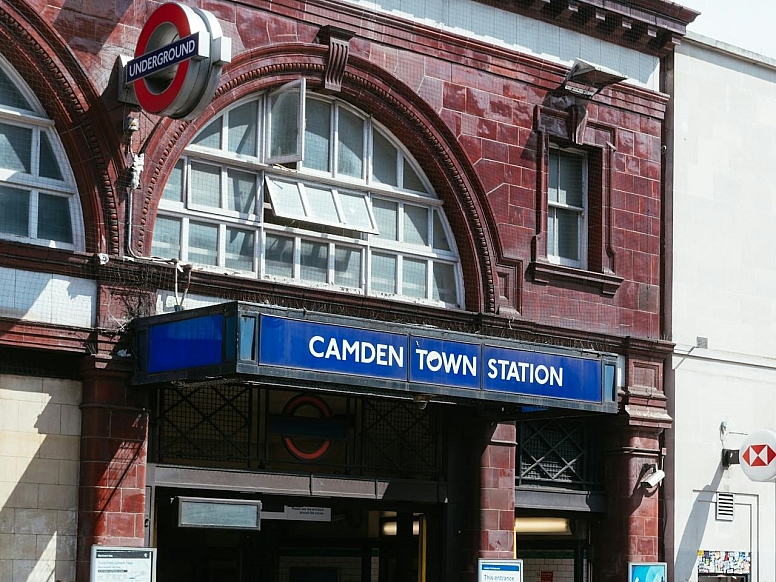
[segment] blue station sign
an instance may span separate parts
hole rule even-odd
[[[233,303],[221,308],[207,308],[137,320],[140,369],[133,382],[148,383],[178,378],[209,377],[240,374],[271,376],[363,387],[466,398],[577,408],[616,410],[614,386],[615,357],[611,354],[589,353],[538,346],[506,340],[407,326],[380,328],[372,321],[360,328],[356,320],[321,316],[318,320],[306,314],[298,317],[286,316],[281,310],[247,311],[244,304]]]

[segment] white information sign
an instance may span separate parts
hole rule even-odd
[[[507,560],[485,559],[478,559],[478,582],[523,582],[523,560]]]
[[[91,551],[91,571],[90,582],[156,582],[156,548],[139,548],[92,546]]]

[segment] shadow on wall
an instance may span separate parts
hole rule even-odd
[[[700,501],[702,494],[717,492],[723,473],[723,469],[720,463],[710,483],[703,488],[696,496],[690,513],[687,518],[685,528],[678,546],[673,578],[677,582],[686,582],[690,580],[695,571],[696,565],[706,523],[714,505],[710,503]]]
[[[133,0],[116,0],[109,2],[91,2],[87,4],[92,8],[89,14],[84,13],[84,3],[80,0],[65,0],[63,5],[53,23],[55,28],[73,49],[97,55],[134,4]]]
[[[80,430],[80,415],[81,385],[78,381],[0,374],[0,464],[3,468],[0,472],[0,580],[11,582],[30,582],[40,580],[65,582],[75,580]]]

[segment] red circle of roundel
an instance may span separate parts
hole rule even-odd
[[[294,415],[297,410],[304,406],[311,406],[316,409],[323,418],[327,418],[331,417],[331,410],[325,401],[318,397],[310,395],[298,395],[287,402],[283,410],[283,415]],[[289,452],[295,457],[301,460],[310,461],[319,459],[325,455],[331,445],[331,441],[324,439],[316,449],[308,452],[303,450],[297,446],[292,437],[285,436],[283,439],[284,444]]]
[[[189,18],[182,6],[175,3],[165,3],[155,10],[140,33],[135,53],[135,59],[148,52],[148,44],[153,34],[161,25],[172,25],[177,29],[179,38],[183,38],[192,34]],[[190,60],[185,60],[177,65],[177,71],[166,89],[158,94],[152,92],[148,87],[144,79],[140,79],[134,83],[134,88],[137,99],[143,109],[151,113],[159,113],[168,108],[178,96],[187,76],[190,65]]]

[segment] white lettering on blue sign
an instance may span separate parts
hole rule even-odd
[[[471,357],[467,355],[459,353],[451,354],[443,351],[441,352],[416,348],[414,353],[419,357],[419,368],[422,372],[425,368],[435,373],[443,369],[446,374],[465,375],[477,376],[477,357]]]
[[[404,348],[381,343],[373,344],[368,342],[356,340],[351,342],[346,339],[329,338],[328,341],[319,334],[310,338],[308,348],[311,355],[316,358],[328,359],[332,358],[341,361],[351,360],[355,362],[367,364],[372,363],[382,366],[396,366],[400,368],[404,368]]]
[[[198,55],[199,49],[199,34],[194,34],[171,44],[132,60],[126,66],[126,81],[130,83],[152,74],[160,70]]]
[[[537,365],[531,363],[491,358],[487,362],[488,370],[487,375],[489,379],[498,379],[504,381],[537,384],[544,385],[548,383],[551,385],[563,386],[563,367],[557,368],[553,366]]]

